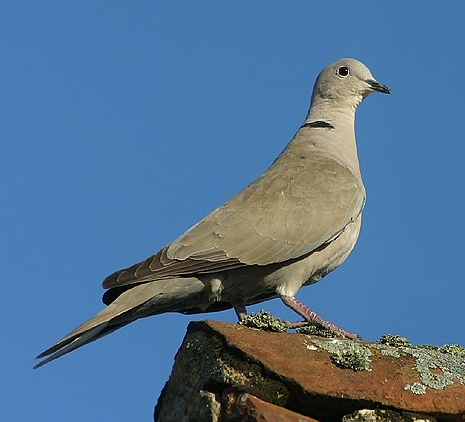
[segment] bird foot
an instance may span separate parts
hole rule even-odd
[[[324,320],[304,304],[292,296],[283,296],[281,298],[284,304],[295,311],[297,313],[304,318],[304,321],[298,322],[288,322],[288,328],[298,328],[308,326],[314,326],[330,331],[335,337],[348,338],[353,340],[362,339],[359,335],[348,332],[331,323]]]

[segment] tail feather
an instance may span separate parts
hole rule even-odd
[[[95,340],[101,336],[97,336],[109,323],[105,323],[88,330],[81,335],[69,340],[65,342],[61,342],[37,356],[38,359],[44,358],[50,354],[48,358],[44,359],[34,366],[34,369],[36,369],[55,359],[76,349],[83,345]]]
[[[187,302],[204,290],[205,285],[195,277],[159,280],[137,285],[126,291],[107,307],[71,332],[54,345],[38,355],[37,359],[46,358],[33,367],[38,368],[55,359],[112,332],[117,329],[139,318],[171,311],[182,311]]]

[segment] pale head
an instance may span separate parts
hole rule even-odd
[[[359,61],[351,58],[346,58],[335,62],[323,69],[316,80],[312,96],[312,102],[317,101],[320,99],[340,101],[347,104],[348,103],[355,107],[368,95],[373,92],[392,93],[388,87],[377,82],[367,67]]]

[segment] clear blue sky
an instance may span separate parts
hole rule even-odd
[[[205,316],[162,315],[137,322],[38,370],[32,370],[35,355],[102,308],[100,283],[107,274],[150,256],[262,173],[292,137],[305,117],[314,80],[322,67],[342,57],[355,57],[365,63],[379,81],[392,87],[393,96],[372,95],[359,107],[356,124],[360,161],[368,196],[359,243],[346,263],[319,283],[302,289],[297,296],[325,318],[372,341],[387,333],[400,333],[415,343],[465,343],[464,327],[465,175],[464,97],[465,93],[464,2],[413,2],[205,1],[110,1],[95,2],[43,1],[2,2],[0,6],[0,231],[2,275],[0,390],[0,419],[6,421],[150,421],[156,400],[168,376],[188,322]],[[278,300],[253,307],[253,312],[265,308],[284,318],[293,317]],[[236,322],[233,310],[204,317]]]

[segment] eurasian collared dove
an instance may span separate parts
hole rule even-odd
[[[108,289],[102,297],[107,307],[37,357],[45,359],[35,366],[38,367],[137,319],[166,312],[179,312],[187,314],[217,311],[234,307],[240,321],[246,312],[246,306],[277,297],[311,324],[329,329],[337,336],[354,338],[355,336],[323,320],[294,297],[301,286],[315,283],[342,263],[352,250],[358,237],[365,200],[365,190],[362,182],[357,155],[354,126],[356,108],[367,95],[373,92],[391,93],[390,89],[375,80],[366,66],[354,59],[342,59],[328,66],[319,74],[314,87],[309,111],[305,121],[292,140],[264,174],[156,254],[142,262],[112,274],[104,280],[103,287]]]

